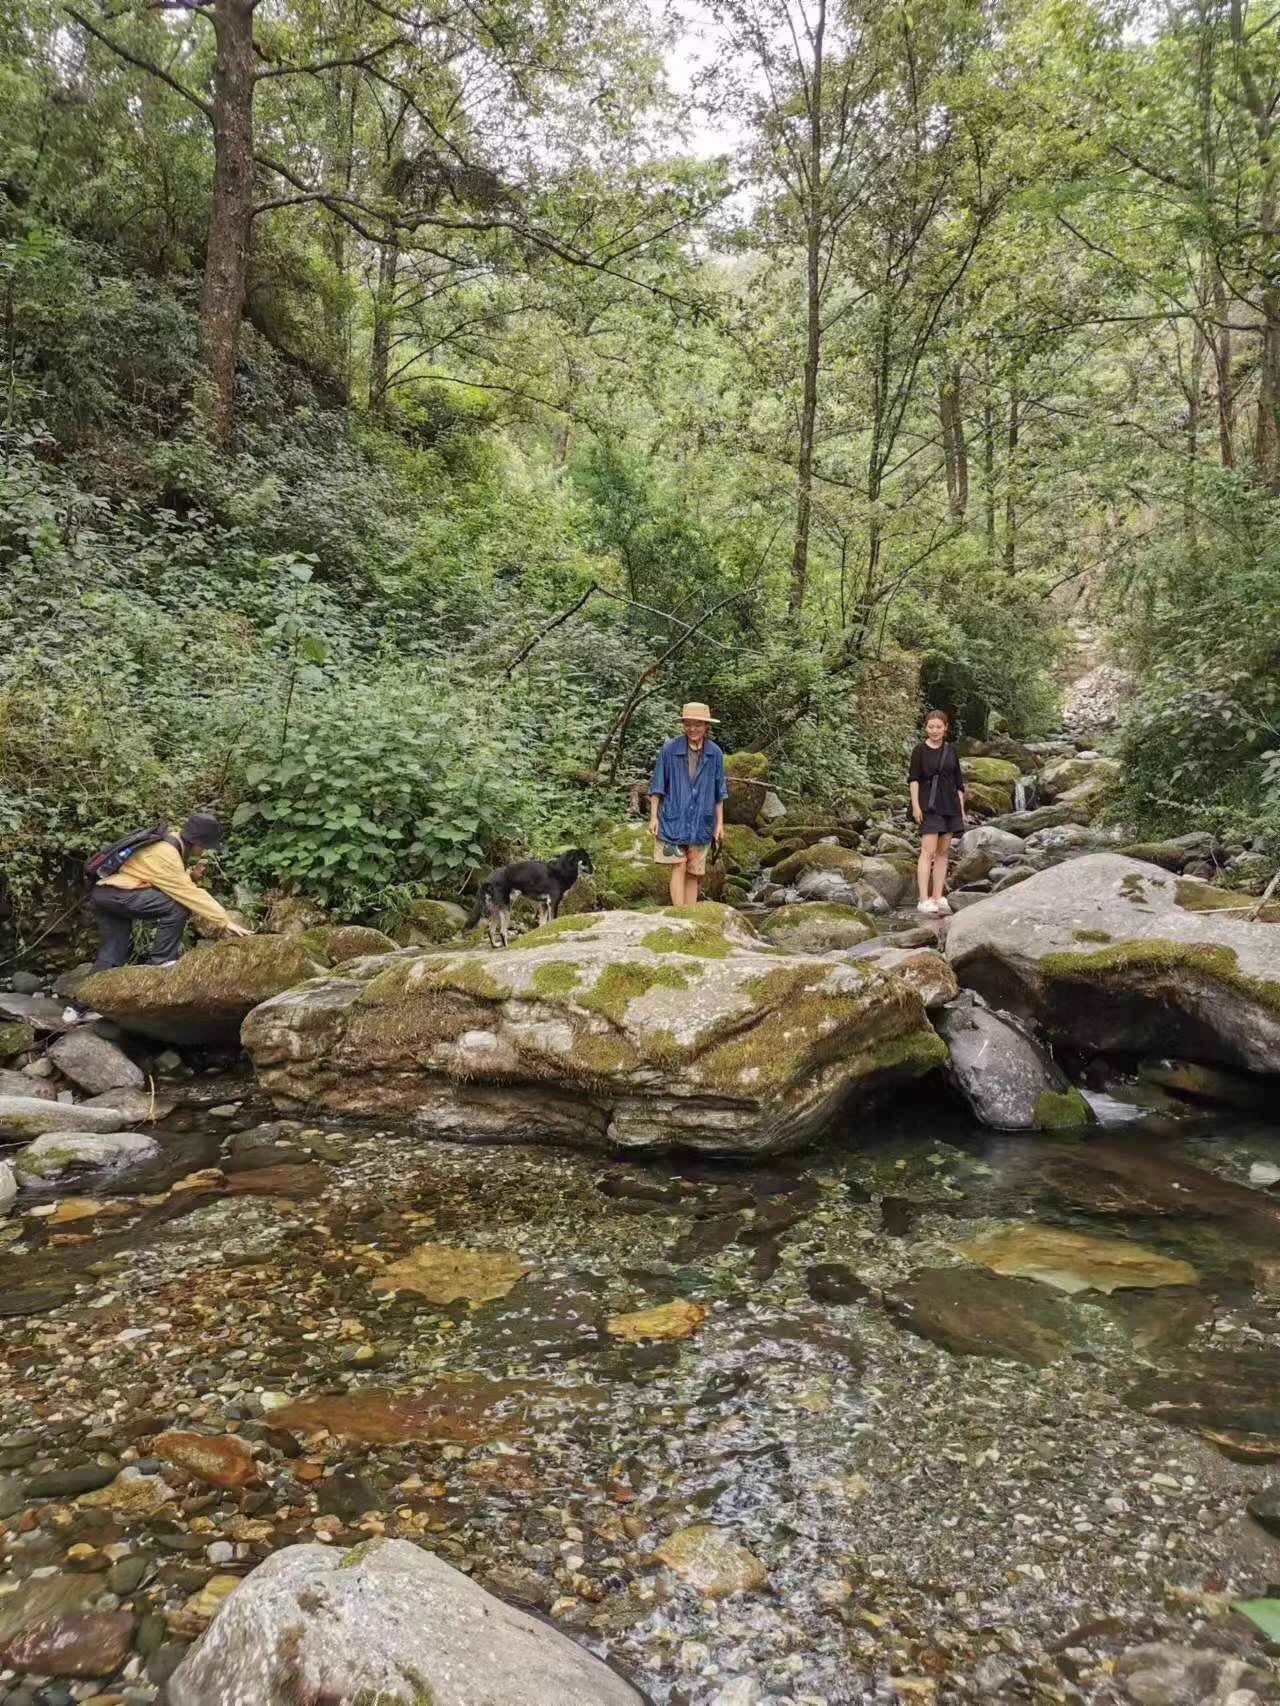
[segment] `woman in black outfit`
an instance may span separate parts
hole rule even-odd
[[[919,913],[946,914],[952,911],[944,896],[949,849],[953,835],[961,834],[965,828],[964,781],[959,759],[954,747],[946,739],[950,720],[945,712],[932,710],[925,715],[924,738],[913,750],[908,774],[912,817],[921,830],[921,849],[918,862]]]

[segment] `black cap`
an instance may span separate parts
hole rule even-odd
[[[207,813],[196,812],[191,814],[179,832],[183,842],[188,845],[209,849],[216,848],[223,840],[223,830],[217,818]]]

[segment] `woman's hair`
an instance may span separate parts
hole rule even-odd
[[[950,723],[950,717],[944,710],[934,708],[927,711],[923,720],[923,726],[927,726],[929,722],[935,719],[941,719],[949,729]]]

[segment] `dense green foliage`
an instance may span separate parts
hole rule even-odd
[[[714,6],[725,49],[700,94],[730,141],[723,160],[683,155],[659,39],[622,5],[505,0],[491,17],[325,5],[293,0],[254,21],[256,202],[229,434],[207,411],[208,309],[200,294],[213,235],[212,41],[203,11],[19,1],[0,26],[0,870],[10,906],[29,914],[49,881],[120,830],[201,803],[235,816],[227,874],[369,916],[387,893],[455,892],[488,857],[582,841],[623,802],[687,696],[712,700],[728,746],[766,751],[787,800],[834,808],[875,781],[897,781],[922,698],[942,699],[977,733],[991,711],[1028,736],[1053,725],[1064,616],[1077,605],[1103,609],[1142,688],[1127,734],[1128,808],[1158,827],[1185,827],[1208,809],[1231,834],[1280,836],[1280,554],[1272,384],[1280,370],[1280,310],[1267,268],[1277,183],[1251,103],[1274,104],[1277,22],[1213,0],[1154,14],[1092,0],[825,11],[824,96],[812,107],[814,39],[795,0]]]

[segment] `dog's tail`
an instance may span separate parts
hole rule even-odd
[[[487,882],[480,886],[471,914],[467,919],[463,928],[468,930],[478,923],[485,910],[488,899],[488,886]]]

